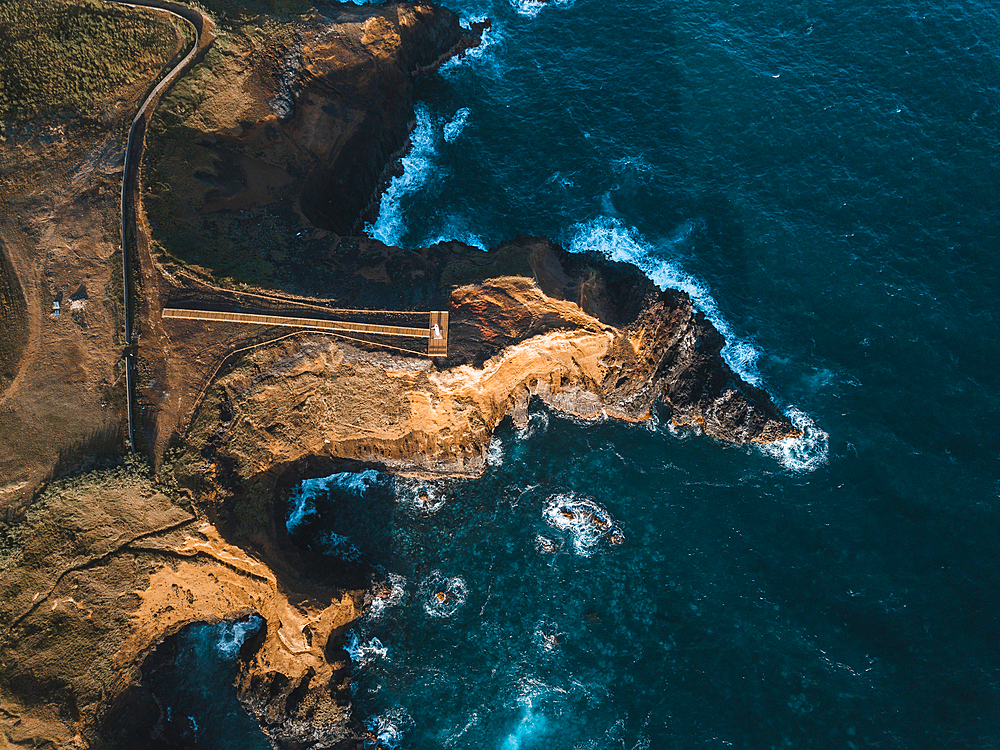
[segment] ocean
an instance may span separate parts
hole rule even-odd
[[[423,484],[373,473],[316,479],[293,492],[287,519],[293,541],[342,559],[364,559],[383,569],[390,587],[348,639],[355,670],[354,711],[393,750],[452,748],[623,750],[710,748],[995,748],[1000,746],[1000,358],[997,303],[1000,292],[1000,5],[979,1],[865,3],[853,0],[787,2],[461,0],[448,4],[469,20],[493,18],[485,45],[420,82],[413,146],[368,232],[388,242],[416,247],[451,238],[488,248],[519,233],[548,235],[572,251],[594,250],[638,264],[659,286],[685,289],[727,338],[726,358],[744,377],[766,389],[804,431],[804,438],[764,448],[730,446],[656,418],[646,425],[571,421],[534,403],[528,429],[500,426],[483,478]],[[162,696],[233,673],[234,660],[204,657],[205,666],[163,681]],[[259,731],[227,728],[224,747],[263,747]],[[200,727],[215,720],[190,701],[177,709]],[[198,630],[197,648],[217,653],[216,631]],[[375,506],[383,523],[366,522]]]

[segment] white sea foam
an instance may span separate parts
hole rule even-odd
[[[390,573],[387,580],[381,589],[377,591],[368,614],[368,619],[375,621],[381,619],[390,608],[397,606],[403,601],[405,594],[406,578],[399,574]]]
[[[501,71],[500,62],[496,54],[498,48],[505,35],[503,25],[494,22],[491,26],[482,33],[480,44],[473,48],[468,49],[462,57],[452,57],[439,68],[439,74],[447,77],[453,75],[461,66],[476,66],[480,69],[485,67],[491,70],[495,77],[499,77]],[[470,28],[473,24],[485,22],[489,16],[482,15],[471,17],[462,17],[462,25]],[[490,63],[484,67],[483,63]]]
[[[425,514],[434,514],[445,505],[445,497],[439,488],[425,482],[403,478],[397,478],[395,491],[397,502]]]
[[[379,639],[374,637],[364,642],[356,630],[352,630],[348,636],[345,649],[356,667],[364,666],[377,658],[385,658],[388,653],[388,648],[383,645]]]
[[[304,489],[300,486],[290,495],[290,508],[288,517],[286,520],[286,529],[290,533],[302,523],[306,517],[315,514],[316,510],[313,500],[314,495]]]
[[[543,509],[543,517],[547,524],[570,535],[575,552],[582,556],[591,556],[603,539],[613,544],[621,544],[624,540],[624,535],[620,527],[605,507],[590,498],[572,493],[553,495],[546,500]]]
[[[571,252],[597,251],[612,260],[629,262],[643,270],[650,279],[662,289],[672,288],[686,292],[695,304],[725,337],[727,343],[722,352],[724,358],[731,368],[748,382],[759,386],[760,378],[756,363],[760,353],[749,339],[737,337],[733,329],[722,315],[717,304],[706,285],[671,262],[658,256],[656,249],[633,229],[627,227],[617,218],[603,216],[574,226],[569,248]],[[685,239],[693,229],[693,225],[685,222],[667,244]]]
[[[535,542],[536,549],[540,552],[546,554],[551,554],[559,551],[561,545],[551,538],[540,535],[536,535]]]
[[[502,444],[500,440],[496,438],[493,438],[488,447],[486,453],[486,463],[490,466],[497,466],[502,465],[504,458],[504,454]]]
[[[264,623],[263,619],[255,614],[249,617],[241,620],[220,623],[218,627],[219,636],[215,645],[220,654],[227,659],[234,659],[248,636],[257,632]]]
[[[443,135],[445,142],[450,143],[454,142],[461,134],[468,121],[471,111],[468,107],[463,107],[457,111],[453,118],[446,123],[443,128]]]
[[[554,6],[569,7],[573,4],[573,0],[508,0],[515,12],[524,17],[531,18],[537,17],[545,8]]]
[[[612,260],[629,262],[643,270],[650,279],[662,289],[672,288],[684,291],[727,340],[721,354],[729,366],[747,382],[760,386],[761,380],[757,365],[760,353],[751,340],[739,337],[723,316],[706,285],[667,260],[660,257],[653,246],[633,229],[627,227],[617,218],[606,216],[575,225],[569,248],[571,252],[597,251]],[[828,455],[828,434],[817,427],[810,417],[800,410],[793,408],[786,414],[803,433],[802,437],[760,446],[765,453],[774,457],[788,470],[800,472],[812,471],[826,463]],[[693,222],[683,222],[666,240],[666,245],[675,245],[689,240],[695,228]],[[673,433],[676,429],[668,425]]]
[[[783,440],[767,444],[760,444],[760,449],[764,454],[776,459],[782,466],[790,471],[802,473],[811,472],[828,462],[829,450],[829,435],[815,424],[809,416],[793,406],[786,413],[793,423],[803,434],[799,438]]]
[[[436,151],[437,133],[426,104],[418,103],[415,108],[416,126],[410,137],[412,147],[402,160],[403,174],[393,178],[389,186],[382,195],[379,214],[375,224],[366,226],[365,230],[368,235],[389,245],[398,245],[406,229],[406,221],[401,203],[402,199],[423,187],[432,173],[433,157]]]
[[[518,14],[524,17],[533,18],[538,16],[545,7],[547,3],[537,0],[509,0],[512,7]]]
[[[366,749],[380,747],[386,750],[399,750],[404,733],[416,724],[403,707],[397,706],[379,715],[371,717],[365,720],[364,724],[373,736],[365,739],[364,745]]]
[[[447,618],[454,614],[466,601],[468,594],[468,589],[464,580],[460,577],[446,577],[439,570],[434,570],[420,585],[418,594],[428,615],[435,618]]]
[[[521,440],[525,440],[535,435],[543,434],[548,431],[549,423],[549,415],[545,412],[535,412],[530,414],[526,423],[522,426],[517,427],[517,435]]]
[[[379,483],[382,479],[380,474],[374,470],[366,470],[362,472],[341,472],[325,477],[304,480],[290,492],[288,516],[286,520],[286,530],[290,533],[304,521],[307,517],[316,513],[315,497],[335,487],[360,497],[373,485]]]

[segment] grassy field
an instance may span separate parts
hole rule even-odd
[[[93,0],[3,0],[0,4],[0,114],[0,120],[19,120],[63,110],[70,110],[88,117],[100,118],[137,85],[141,85],[155,75],[176,50],[178,32],[172,21],[161,15]]]
[[[17,373],[19,359],[27,343],[28,336],[26,303],[21,288],[2,243],[0,243],[0,392],[4,389]]]

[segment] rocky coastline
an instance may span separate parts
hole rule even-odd
[[[766,392],[742,380],[722,359],[723,338],[684,292],[660,290],[636,268],[592,254],[571,254],[546,238],[518,237],[486,253],[455,241],[415,250],[393,247],[357,234],[403,154],[413,122],[413,80],[477,43],[484,26],[462,29],[456,14],[427,3],[394,3],[381,6],[339,6],[300,26],[267,52],[230,48],[231,81],[209,60],[191,74],[207,88],[189,111],[172,110],[154,128],[153,188],[147,194],[146,232],[166,252],[149,263],[143,346],[152,376],[143,396],[151,404],[205,381],[200,397],[161,411],[149,433],[176,437],[151,441],[159,477],[123,495],[105,495],[108,519],[71,574],[55,547],[31,558],[39,581],[52,579],[45,600],[66,601],[65,586],[76,585],[60,626],[94,649],[100,684],[44,665],[22,669],[13,683],[18,706],[45,705],[47,714],[6,737],[17,747],[45,739],[58,747],[171,746],[162,732],[162,712],[142,683],[142,664],[157,645],[192,622],[214,622],[258,614],[266,624],[242,650],[238,695],[278,748],[360,748],[361,728],[349,705],[350,666],[342,639],[371,602],[372,572],[363,566],[336,572],[289,543],[283,526],[288,489],[302,479],[365,466],[425,478],[480,475],[493,432],[505,417],[523,424],[531,398],[577,419],[647,420],[655,415],[731,443],[773,442],[800,434]],[[179,263],[175,250],[185,238],[207,237],[207,221],[217,228],[214,243],[239,237],[246,213],[269,220],[279,245],[295,232],[306,235],[302,268],[321,268],[327,304],[405,314],[413,310],[448,310],[451,322],[448,357],[433,359],[394,349],[377,339],[350,342],[307,332],[268,343],[221,336],[218,351],[196,343],[203,332],[194,323],[167,330],[157,316],[165,305],[195,297],[206,303],[235,299],[217,277],[225,274],[224,258]],[[6,639],[43,639],[51,613],[29,596],[38,587],[24,582],[5,588],[25,613],[7,624]],[[105,582],[103,564],[134,566]],[[58,697],[41,699],[45,679],[60,683]],[[308,287],[301,274],[287,284],[293,292]],[[115,626],[93,629],[94,613]],[[228,91],[237,105],[227,111],[221,92]],[[139,523],[144,515],[164,520],[161,525]],[[136,532],[121,544],[125,525]]]

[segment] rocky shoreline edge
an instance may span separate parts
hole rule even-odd
[[[372,602],[372,572],[363,566],[330,576],[329,566],[290,543],[283,527],[288,489],[303,479],[363,467],[427,478],[480,475],[494,430],[506,416],[522,424],[532,397],[561,413],[584,419],[646,420],[656,413],[727,443],[774,442],[800,434],[766,392],[744,381],[722,359],[723,338],[683,292],[657,289],[639,269],[592,254],[571,254],[545,238],[518,237],[486,253],[458,242],[407,250],[353,235],[397,166],[413,120],[412,79],[464,51],[484,29],[462,29],[455,14],[427,3],[396,3],[375,8],[346,8],[337,24],[304,29],[292,107],[280,118],[265,107],[231,127],[195,133],[194,141],[220,163],[214,189],[188,196],[195,215],[238,211],[240,193],[254,190],[254,175],[265,174],[277,187],[265,199],[293,214],[328,251],[312,260],[326,266],[328,296],[368,310],[449,310],[451,324],[448,357],[431,360],[372,343],[342,341],[308,332],[257,343],[211,372],[200,362],[202,329],[192,323],[167,330],[156,316],[164,306],[193,298],[204,304],[236,299],[220,288],[188,283],[158,258],[146,271],[163,275],[143,314],[147,353],[162,345],[172,359],[151,364],[160,385],[145,388],[148,402],[180,390],[186,370],[208,378],[194,414],[164,410],[162,433],[187,425],[171,450],[156,450],[156,476],[138,466],[48,488],[18,529],[13,566],[5,568],[4,594],[13,612],[3,634],[8,742],[18,747],[47,742],[56,747],[176,747],[155,696],[142,684],[143,663],[158,644],[188,624],[260,616],[265,624],[242,648],[237,693],[278,748],[354,748],[362,746],[362,727],[349,708],[350,663],[343,646],[345,634]],[[378,118],[355,103],[368,97],[382,104]],[[222,180],[232,164],[238,165],[235,187]],[[277,178],[258,162],[284,171]],[[338,34],[352,43],[333,48]],[[375,59],[369,71],[358,60]]]

